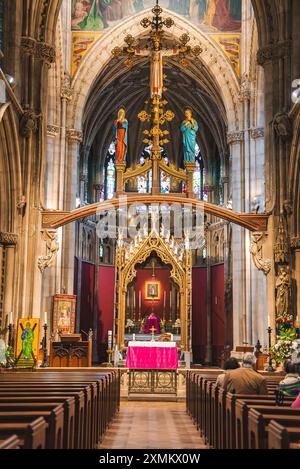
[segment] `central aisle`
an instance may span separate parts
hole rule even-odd
[[[111,425],[99,449],[202,449],[206,447],[203,441],[192,422],[191,418],[186,413],[184,403],[162,402],[163,403],[151,402],[122,402],[120,412]]]

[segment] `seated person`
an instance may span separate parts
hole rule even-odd
[[[296,408],[300,408],[300,394],[299,392],[298,396],[294,402],[292,403],[291,407]]]
[[[225,377],[226,373],[230,370],[233,370],[241,367],[238,361],[235,357],[230,357],[225,363],[223,368],[225,372],[219,375],[218,375],[216,383],[218,387],[223,387]]]
[[[279,383],[278,390],[280,392],[285,396],[296,397],[300,392],[300,382],[299,369],[299,365],[294,363],[290,361],[285,361],[285,369],[286,375],[284,379]]]
[[[256,361],[255,356],[251,353],[246,353],[243,358],[242,367],[232,370],[228,371],[225,375],[223,387],[226,391],[238,394],[268,394],[266,383],[266,379],[262,377],[259,373],[255,371],[253,367]]]
[[[151,312],[151,313],[146,322],[145,328],[144,329],[144,333],[147,334],[152,334],[152,327],[154,327],[154,333],[156,334],[160,334],[160,329],[159,320],[155,313],[156,312]]]

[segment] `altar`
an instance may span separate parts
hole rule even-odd
[[[134,341],[130,341],[128,345],[126,360],[126,367],[130,369],[174,370],[178,369],[178,354],[177,347],[175,342]]]

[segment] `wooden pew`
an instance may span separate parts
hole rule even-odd
[[[236,443],[235,449],[248,449],[248,414],[250,409],[257,406],[272,407],[276,406],[275,398],[270,396],[270,399],[260,399],[258,395],[257,398],[243,399],[237,399],[235,406],[235,421]],[[287,398],[286,401],[287,404],[293,402],[293,398]]]
[[[79,386],[83,387],[86,396],[86,388],[91,388],[92,400],[85,400],[85,408],[83,422],[88,422],[87,431],[83,431],[78,433],[87,435],[85,441],[78,445],[74,444],[75,447],[94,447],[99,441],[115,413],[119,409],[120,401],[120,373],[115,371],[106,373],[91,372],[85,373],[76,371],[76,373],[24,373],[17,374],[9,373],[5,374],[5,379],[0,381],[0,398],[5,396],[5,389],[7,390],[13,385],[16,389],[20,398],[24,395],[30,395],[38,391],[38,396],[51,393],[52,398],[56,397],[53,393],[54,389],[59,396],[67,388]],[[67,380],[62,383],[62,377]]]
[[[46,435],[46,448],[53,449],[63,449],[64,421],[64,412],[63,405],[58,403],[54,404],[42,404],[38,403],[30,404],[6,404],[8,403],[0,405],[0,422],[4,423],[8,421],[18,421],[21,417],[25,420],[29,417],[31,420],[32,416],[38,417],[40,416],[44,418],[48,424]]]
[[[21,447],[23,449],[45,449],[46,443],[46,436],[47,424],[44,418],[40,417],[36,419],[32,419],[32,421],[28,423],[24,422],[17,422],[0,423],[0,439],[4,439],[8,438],[13,435],[15,435],[19,438]]]
[[[78,430],[75,448],[87,448],[87,440],[89,433],[86,429],[90,423],[88,404],[89,395],[85,393],[83,387],[70,387],[69,385],[63,386],[53,386],[37,385],[33,386],[30,384],[24,385],[14,385],[11,387],[7,387],[3,388],[1,382],[0,387],[0,397],[11,396],[16,396],[16,392],[20,396],[24,395],[29,396],[34,396],[38,398],[39,396],[52,397],[61,396],[70,397],[74,397],[79,405],[80,409],[79,419],[77,428]]]
[[[17,435],[13,435],[3,440],[1,438],[0,443],[0,450],[3,449],[20,449],[21,442]]]
[[[0,399],[5,399],[9,400],[10,398],[27,399],[33,399],[37,402],[41,401],[41,403],[44,399],[48,400],[48,398],[56,400],[56,399],[65,398],[65,399],[74,398],[75,402],[75,414],[74,427],[76,430],[74,433],[74,449],[84,449],[83,442],[82,433],[84,429],[84,396],[83,392],[73,392],[69,391],[63,392],[48,392],[44,390],[32,390],[28,389],[15,391],[13,390],[9,392],[9,396],[6,392],[1,391],[0,387]]]
[[[48,403],[57,405],[62,404],[64,408],[64,426],[63,445],[63,449],[74,449],[74,436],[75,414],[75,401],[74,397],[50,397],[38,396],[38,404],[46,404]],[[5,407],[8,408],[12,404],[19,404],[24,405],[37,403],[37,397],[29,396],[25,396],[19,397],[10,395],[5,397],[0,397],[0,406],[6,403]]]
[[[283,426],[277,421],[271,420],[267,428],[268,442],[268,449],[290,449],[292,443],[296,443],[300,442],[300,425],[295,427],[287,426]]]
[[[295,426],[299,426],[300,413],[300,409],[286,408],[282,408],[278,407],[274,408],[265,408],[261,406],[256,408],[250,409],[248,419],[248,426],[249,430],[248,441],[248,445],[249,449],[267,449],[267,433],[266,429],[271,420],[274,420],[284,426],[294,427]]]

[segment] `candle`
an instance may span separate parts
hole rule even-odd
[[[108,333],[108,349],[110,349],[111,351],[112,347],[112,331],[109,330]]]
[[[164,309],[166,306],[166,291],[164,291]]]
[[[268,327],[270,327],[271,323],[270,319],[270,315],[268,313]]]
[[[141,299],[142,301],[141,294],[141,289],[139,292],[139,309],[141,309]]]
[[[133,304],[135,310],[136,305],[136,301],[135,290],[134,292],[133,299]]]
[[[10,312],[9,319],[9,324],[12,324],[13,322],[13,312]]]
[[[47,312],[44,312],[44,324],[47,325]]]

